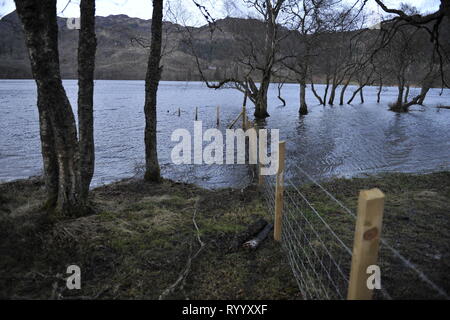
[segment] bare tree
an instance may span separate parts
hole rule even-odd
[[[267,96],[269,87],[274,71],[274,67],[280,60],[279,53],[280,43],[287,35],[280,32],[280,24],[279,19],[284,6],[285,0],[242,0],[245,5],[251,10],[255,12],[262,23],[263,23],[264,29],[261,42],[258,41],[258,34],[251,30],[241,30],[235,33],[235,39],[239,44],[240,49],[234,60],[243,67],[245,74],[242,78],[231,77],[223,79],[217,83],[211,83],[207,78],[203,69],[198,55],[194,49],[192,30],[188,27],[187,29],[190,34],[190,45],[193,50],[193,54],[196,60],[200,75],[209,88],[218,89],[230,85],[248,95],[248,97],[255,105],[254,117],[262,119],[268,117],[267,106]],[[214,24],[215,20],[211,18],[208,11],[196,1],[193,0],[210,24]]]
[[[146,166],[145,179],[149,181],[160,181],[160,170],[157,153],[157,92],[162,70],[160,65],[162,46],[162,29],[163,7],[163,0],[153,0],[153,7],[151,33],[151,46],[145,82],[145,103],[144,107],[145,119],[145,146]]]
[[[412,7],[403,5],[400,9],[387,8],[383,0],[375,0],[384,12],[394,15],[394,18],[388,21],[384,21],[383,24],[391,24],[388,32],[386,32],[383,36],[380,47],[383,47],[391,41],[398,29],[403,27],[404,25],[408,25],[425,30],[428,33],[430,40],[434,45],[434,49],[439,61],[439,68],[442,85],[446,87],[450,87],[444,71],[445,65],[449,63],[448,53],[443,50],[441,43],[441,26],[445,18],[450,21],[450,0],[440,0],[440,4],[439,9],[432,13],[424,15],[422,15],[416,11],[410,12],[407,11]]]
[[[305,0],[301,1],[289,1],[287,5],[287,9],[291,18],[288,28],[295,30],[288,38],[287,44],[285,49],[288,53],[289,58],[285,59],[282,63],[284,67],[288,69],[293,76],[289,79],[299,83],[300,91],[299,96],[300,100],[299,115],[306,115],[308,112],[306,97],[307,78],[311,68],[312,58],[318,55],[319,47],[322,44],[316,34],[327,31],[328,26],[325,22],[328,15],[333,8],[333,2],[329,0]]]
[[[279,26],[277,22],[278,17],[283,6],[284,0],[250,0],[246,2],[252,4],[254,7],[262,16],[266,25],[266,35],[264,46],[264,57],[262,63],[259,64],[255,67],[260,69],[262,76],[260,86],[256,91],[254,86],[252,86],[252,94],[256,96],[255,110],[254,114],[256,118],[264,118],[268,116],[267,109],[267,96],[272,74],[272,70],[276,62],[276,55],[279,48],[280,37],[279,36]]]

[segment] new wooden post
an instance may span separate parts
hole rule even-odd
[[[216,108],[216,125],[219,126],[220,122],[220,108],[218,105]]]
[[[281,241],[282,225],[283,196],[284,173],[285,159],[285,144],[284,140],[279,142],[278,163],[278,170],[276,176],[275,201],[275,211],[274,236],[274,240]]]
[[[347,300],[368,300],[372,299],[373,291],[368,288],[367,283],[368,276],[367,269],[370,265],[376,265],[377,263],[382,224],[384,204],[385,197],[382,191],[376,188],[369,190],[364,190],[360,191],[356,224],[350,278]]]
[[[261,146],[259,144],[259,136],[260,138],[259,130],[260,130],[257,123],[256,122],[254,127],[256,131],[257,135],[257,156],[258,162],[257,166],[258,178],[258,186],[262,186],[264,183],[264,177],[265,176],[261,175],[261,171],[262,165],[260,161],[260,154],[267,154],[265,148],[265,146],[262,146],[262,150],[260,150]]]
[[[261,168],[262,166],[258,159],[258,185],[261,186],[264,184],[264,177],[265,176],[261,175]]]

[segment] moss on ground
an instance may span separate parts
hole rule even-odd
[[[199,248],[192,219],[195,211],[201,238],[207,246],[193,262],[191,271],[185,282],[167,298],[174,299],[302,299],[282,248],[271,239],[267,239],[257,251],[230,250],[237,235],[258,218],[272,219],[258,190],[252,187],[242,190],[206,190],[191,185],[166,181],[158,185],[136,180],[126,180],[92,190],[92,200],[97,214],[53,223],[39,209],[44,197],[43,183],[37,179],[0,184],[0,298],[17,298],[46,299],[55,298],[122,299],[155,299],[180,276],[190,254]],[[386,205],[383,234],[400,251],[429,275],[431,279],[449,291],[450,243],[448,232],[450,224],[450,172],[423,175],[391,174],[372,177],[351,179],[337,179],[324,183],[325,187],[349,208],[355,209],[359,189],[378,187],[386,193]],[[354,225],[340,207],[332,203],[316,186],[306,185],[302,189],[314,205],[351,247]],[[398,298],[429,297],[391,258],[382,259],[383,283]],[[72,264],[80,265],[82,272],[82,289],[70,291],[65,287],[66,267]]]

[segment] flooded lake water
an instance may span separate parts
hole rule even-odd
[[[358,96],[352,105],[320,106],[309,91],[307,98],[310,113],[304,117],[298,116],[299,85],[285,84],[282,95],[287,102],[287,107],[280,107],[276,86],[272,87],[269,96],[269,117],[266,121],[267,128],[280,128],[280,138],[287,142],[287,167],[299,166],[316,178],[322,179],[337,176],[351,176],[360,174],[392,171],[411,172],[424,172],[450,169],[450,110],[434,108],[439,104],[450,105],[450,90],[432,89],[427,96],[424,107],[413,106],[410,113],[398,114],[388,111],[387,103],[396,100],[397,88],[384,88],[381,104],[376,103],[377,88],[370,87],[365,89],[365,103],[360,105]],[[163,177],[190,182],[209,188],[226,187],[244,187],[251,179],[246,165],[189,165],[178,166],[171,163],[170,154],[175,143],[169,140],[174,129],[185,128],[192,132],[195,108],[199,109],[199,120],[203,121],[203,130],[216,127],[216,106],[220,106],[221,114],[220,128],[224,129],[241,112],[242,94],[234,89],[212,90],[197,82],[161,82],[158,94],[158,150]],[[92,187],[140,174],[144,159],[143,127],[144,82],[97,80],[95,84],[95,124],[96,166]],[[40,174],[42,170],[35,83],[31,80],[0,80],[0,181],[10,181]],[[72,105],[76,111],[77,91],[77,80],[65,80],[64,85]],[[419,89],[411,89],[411,96],[418,94]],[[249,114],[252,118],[253,106],[249,105]],[[346,93],[350,96],[354,88],[350,87]],[[317,85],[319,92],[323,91],[323,86]],[[177,115],[181,108],[181,117]]]

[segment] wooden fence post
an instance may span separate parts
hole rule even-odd
[[[181,111],[179,107],[178,109],[178,115],[180,118],[181,115]]]
[[[195,121],[199,120],[198,119],[198,107],[196,107],[195,112]]]
[[[275,200],[274,239],[276,241],[281,241],[282,225],[283,196],[284,180],[285,153],[285,141],[279,141],[278,162],[278,170],[276,176]]]
[[[265,176],[261,175],[261,168],[262,166],[258,159],[258,186],[262,186],[264,183],[264,177]]]
[[[349,286],[347,300],[372,300],[373,290],[369,289],[367,285],[368,274],[366,269],[371,265],[376,265],[377,263],[382,224],[384,204],[385,197],[382,191],[376,188],[369,190],[364,190],[360,191],[356,224]]]
[[[218,105],[216,108],[216,125],[219,126],[220,122],[220,108]]]
[[[261,175],[261,171],[262,165],[260,161],[260,154],[262,153],[267,154],[266,151],[267,150],[260,150],[259,141],[260,137],[259,130],[260,130],[257,123],[255,123],[254,127],[256,131],[257,139],[257,148],[256,146],[257,152],[257,166],[258,182],[258,186],[263,186],[264,182],[264,177],[265,176]]]

